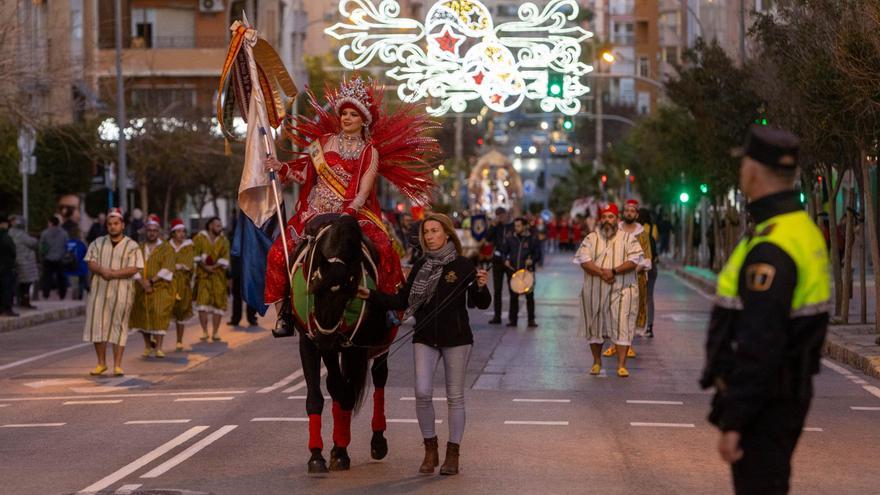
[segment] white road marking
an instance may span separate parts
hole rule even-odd
[[[880,407],[870,406],[851,406],[850,409],[856,411],[880,411]]]
[[[287,394],[295,392],[305,387],[306,387],[307,382],[304,380],[293,386],[283,390],[282,393]],[[326,368],[322,367],[319,376],[321,377],[326,376],[327,372]]]
[[[517,398],[512,399],[513,402],[536,403],[569,403],[572,401],[569,399],[539,399]]]
[[[401,396],[400,401],[414,401],[417,399],[414,397],[402,397]],[[445,397],[433,397],[432,400],[435,401],[445,401],[448,399]]]
[[[413,424],[413,423],[417,424],[419,420],[415,419],[402,418],[396,419],[389,419],[385,419],[387,423],[400,423]],[[443,420],[441,419],[435,419],[435,424],[442,424]]]
[[[307,399],[307,396],[303,395],[295,395],[297,396],[293,396],[287,397],[287,399],[298,400],[303,400]],[[327,400],[331,399],[331,397],[326,395],[322,397]]]
[[[225,425],[173,457],[140,477],[142,478],[156,478],[183,462],[214,442],[218,440],[233,430],[237,428],[237,425]]]
[[[283,378],[277,382],[271,385],[261,389],[255,393],[262,394],[266,394],[283,387],[287,385],[303,375],[303,370],[301,369]]]
[[[23,365],[34,361],[72,350],[73,350],[92,345],[91,343],[81,343],[34,356],[10,363],[0,366],[0,371]]]
[[[862,387],[864,389],[873,395],[878,398],[880,398],[880,388],[870,385],[866,385]]]
[[[122,399],[112,399],[110,400],[92,400],[70,401],[66,401],[61,404],[63,405],[88,405],[111,404],[117,404],[122,402]]]
[[[630,425],[636,427],[660,427],[683,428],[693,428],[696,426],[694,424],[686,423],[667,423],[645,422],[631,422]]]
[[[870,383],[865,380],[858,378],[855,378],[851,379],[852,382],[859,385],[867,385]]]
[[[129,495],[133,494],[136,490],[142,486],[142,484],[126,484],[118,488],[114,493],[114,495]]]
[[[837,364],[826,358],[822,358],[821,361],[822,364],[831,369],[842,375],[849,377],[854,374],[844,367]]]
[[[236,399],[234,396],[226,396],[224,397],[184,397],[176,398],[173,402],[192,402],[221,401],[228,401]]]
[[[74,379],[48,379],[24,383],[25,386],[36,389],[48,387],[55,387],[67,385],[86,383],[92,383],[92,381],[84,378],[78,378]]]
[[[138,425],[161,424],[185,424],[191,422],[191,419],[166,419],[162,420],[137,420],[127,421],[123,424],[128,425]]]
[[[62,396],[30,397],[20,397],[0,398],[0,402],[46,401],[47,400],[66,400],[89,399],[122,398],[158,397],[181,396],[204,395],[217,395],[244,394],[248,391],[238,390],[236,391],[202,391],[151,393],[117,394],[85,395]]]
[[[41,427],[58,427],[66,425],[66,423],[31,423],[29,424],[7,424],[0,426],[0,428],[20,428]]]
[[[652,400],[626,400],[626,404],[633,404],[656,405],[683,405],[683,401],[674,401]]]
[[[568,426],[570,422],[566,421],[526,421],[508,420],[503,422],[506,425],[526,425],[549,426]]]
[[[197,426],[191,428],[178,436],[144,455],[113,473],[78,492],[82,494],[98,492],[117,482],[163,455],[209,428],[208,426]]]
[[[10,404],[0,404],[0,408],[6,407],[10,406]]]
[[[308,422],[310,418],[306,417],[256,417],[249,420],[252,422]]]
[[[804,426],[803,431],[808,432],[823,432],[824,430],[823,428],[813,427],[805,427]]]

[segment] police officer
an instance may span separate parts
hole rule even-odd
[[[823,236],[817,226],[803,210],[794,187],[797,171],[798,139],[787,131],[753,125],[741,154],[740,186],[749,201],[747,208],[754,226],[736,247],[718,279],[717,294],[709,329],[706,366],[700,383],[705,389],[713,385],[716,390],[709,418],[721,431],[718,449],[723,460],[731,464],[736,494],[756,495],[788,493],[791,456],[801,433],[812,396],[812,376],[819,371],[820,350],[826,334],[830,293],[829,264]]]

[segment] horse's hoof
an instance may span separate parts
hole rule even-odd
[[[375,460],[380,460],[387,456],[388,450],[388,443],[384,436],[382,431],[374,431],[371,441],[371,457]]]
[[[321,454],[320,450],[316,449],[312,451],[312,455],[308,463],[308,474],[312,476],[323,476],[327,475],[329,471],[325,460]]]
[[[348,456],[347,449],[343,447],[336,447],[334,446],[331,451],[329,469],[331,471],[345,471],[350,469],[350,457]]]

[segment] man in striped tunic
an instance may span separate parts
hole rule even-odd
[[[174,290],[172,284],[174,272],[174,252],[170,245],[160,240],[160,223],[157,215],[149,215],[145,224],[145,242],[140,245],[145,261],[145,267],[134,276],[136,282],[134,303],[130,319],[130,327],[142,333],[145,345],[143,356],[147,359],[153,352],[153,346],[155,343],[155,354],[158,359],[166,357],[162,348],[164,337],[167,330],[174,301]]]
[[[229,265],[230,255],[230,245],[228,240],[223,234],[223,227],[219,218],[215,217],[208,220],[205,231],[199,232],[194,241],[195,249],[196,275],[196,307],[203,332],[202,341],[208,341],[208,314],[212,316],[212,331],[211,339],[216,342],[220,341],[219,330],[220,323],[227,306],[228,295],[226,271]]]
[[[95,240],[89,247],[85,258],[92,276],[83,335],[83,341],[94,343],[98,364],[91,373],[94,377],[107,371],[106,360],[107,341],[113,344],[114,375],[123,376],[121,364],[129,327],[129,316],[134,295],[132,277],[144,267],[144,261],[137,243],[124,235],[125,224],[121,210],[114,208],[107,215],[106,227],[108,234]]]
[[[192,277],[194,262],[194,251],[193,242],[187,238],[185,226],[181,219],[173,219],[171,226],[171,235],[169,242],[175,253],[173,286],[175,293],[175,300],[171,316],[175,323],[177,336],[176,352],[183,352],[183,339],[185,324],[193,316]]]
[[[600,224],[597,230],[587,235],[572,260],[584,270],[584,283],[581,295],[582,316],[584,320],[584,327],[593,358],[592,375],[599,375],[601,368],[601,354],[604,340],[609,339],[616,348],[618,363],[618,377],[628,377],[629,373],[625,366],[628,350],[633,338],[638,310],[638,285],[635,270],[642,261],[643,251],[635,236],[619,229],[619,210],[615,204],[611,204],[600,211]]]

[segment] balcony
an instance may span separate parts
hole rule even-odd
[[[152,48],[131,48],[122,50],[122,69],[125,77],[219,77],[226,53],[226,47],[222,45],[213,47],[174,47],[162,46],[157,42],[158,47]],[[102,48],[99,52],[96,74],[100,77],[115,77],[115,50]],[[163,43],[175,43],[182,44],[184,40],[175,38],[171,40],[163,40]]]

